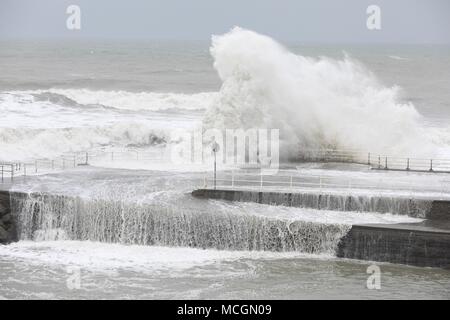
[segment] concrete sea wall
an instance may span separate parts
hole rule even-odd
[[[344,238],[342,238],[338,246],[337,256],[345,258],[373,261],[396,263],[424,267],[437,267],[450,269],[450,230],[446,230],[429,227],[424,227],[420,224],[414,225],[408,225],[400,224],[398,225],[354,225]]]
[[[427,218],[432,216],[439,217],[450,216],[450,201],[435,201],[431,199],[416,199],[404,197],[371,196],[310,193],[304,192],[295,193],[275,192],[264,192],[241,190],[223,190],[199,189],[192,192],[193,196],[200,198],[229,200],[229,201],[252,202],[263,204],[310,208],[324,210],[375,212],[384,213],[402,214],[419,218]]]
[[[450,201],[420,199],[344,196],[346,195],[297,194],[285,193],[226,190],[206,190],[202,189],[193,191],[193,196],[206,199],[219,199],[235,201],[248,201],[266,204],[348,211],[363,211],[390,212],[426,218],[425,222],[419,223],[386,225],[382,224],[362,225],[355,225],[345,231],[336,239],[337,249],[335,253],[339,257],[364,260],[397,263],[418,266],[437,267],[450,269]],[[29,199],[30,195],[0,191],[0,244],[7,244],[18,240],[18,218],[11,208],[25,199]],[[56,215],[73,215],[63,204],[70,204],[72,200],[61,197],[55,197],[56,205],[49,207],[62,212],[49,212]],[[299,233],[299,241],[310,240],[311,234],[301,232],[306,227],[299,224],[296,229]],[[30,219],[39,214],[39,206],[33,205],[25,208]],[[183,226],[174,227],[169,217],[162,225],[169,225],[171,231],[175,227],[178,232]],[[132,210],[127,220],[133,221],[138,218],[136,212]],[[46,197],[54,197],[50,195],[41,195],[36,199],[45,202]],[[199,215],[199,223],[203,221],[204,217]],[[175,217],[177,223],[182,220]],[[291,233],[294,226],[290,226]],[[322,233],[325,226],[321,226]],[[142,224],[136,220],[137,225]],[[321,233],[318,229],[317,236]],[[291,250],[296,250],[294,245]]]
[[[232,190],[211,190],[202,189],[193,191],[192,195],[199,198],[220,199],[234,201],[251,202],[289,206],[332,210],[353,211],[390,212],[396,214],[403,214],[415,217],[426,218],[425,222],[406,224],[387,224],[353,225],[349,232],[339,242],[336,256],[344,258],[395,263],[425,267],[437,267],[450,269],[450,201],[427,199],[417,199],[386,197],[368,197],[345,195],[302,194]]]

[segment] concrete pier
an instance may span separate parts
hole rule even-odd
[[[218,190],[200,189],[192,192],[193,196],[204,199],[219,199],[235,201],[248,201],[273,205],[280,205],[332,210],[355,211],[391,212],[425,218],[425,222],[408,224],[382,224],[354,225],[347,234],[340,239],[336,253],[337,257],[374,261],[397,263],[425,267],[437,267],[450,269],[450,201],[427,199],[421,199],[370,197],[343,195],[332,195],[305,193],[298,194],[292,193],[286,193],[228,190]],[[11,211],[11,200],[15,201],[16,198],[24,195],[7,191],[0,191],[0,244],[7,244],[18,240],[16,218]]]
[[[336,253],[338,257],[372,261],[396,263],[424,267],[437,267],[450,269],[450,201],[427,199],[421,199],[370,197],[341,196],[333,195],[282,193],[233,190],[221,190],[202,189],[193,191],[193,196],[200,198],[218,199],[258,203],[332,210],[386,212],[392,211],[397,214],[404,214],[416,217],[426,218],[425,222],[406,224],[382,224],[354,225],[345,237],[341,239]]]
[[[192,191],[192,195],[198,198],[213,199],[217,199],[242,202],[253,202],[262,204],[277,205],[308,208],[323,210],[346,211],[374,212],[385,213],[402,214],[418,218],[450,219],[450,200],[435,200],[427,198],[413,198],[393,196],[377,196],[359,195],[304,192],[291,193],[283,192],[267,192],[244,190],[229,190],[200,189]]]
[[[435,223],[435,226],[429,226],[425,223],[413,224],[384,224],[354,225],[347,235],[339,243],[337,255],[339,257],[363,260],[396,263],[424,267],[437,267],[450,269],[450,229],[448,223],[441,221]]]

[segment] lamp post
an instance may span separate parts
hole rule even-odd
[[[217,168],[216,161],[216,155],[220,148],[219,144],[215,141],[214,141],[211,147],[214,154],[214,190],[216,190],[216,166]]]

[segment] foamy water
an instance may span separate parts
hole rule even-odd
[[[107,108],[101,104],[81,105],[66,97],[48,98],[40,98],[38,93],[20,92],[0,93],[0,109],[4,112],[0,122],[0,134],[2,142],[0,148],[2,153],[1,160],[6,161],[13,161],[30,160],[38,158],[54,158],[66,153],[85,151],[104,146],[115,147],[142,147],[162,146],[170,142],[171,130],[176,129],[187,129],[195,127],[199,121],[196,115],[159,114],[147,113],[139,114],[126,112],[112,108]]]
[[[363,299],[385,298],[396,299],[406,298],[413,299],[449,299],[450,276],[448,271],[436,269],[416,268],[386,264],[379,264],[382,271],[382,290],[367,290],[365,286],[367,279],[366,270],[370,263],[335,259],[325,256],[306,256],[296,253],[242,252],[160,247],[127,246],[89,242],[53,241],[49,242],[21,242],[0,248],[0,266],[2,273],[0,280],[0,298],[5,299],[199,299],[301,299],[321,298],[348,299],[354,298]]]
[[[165,247],[110,244],[86,241],[42,241],[38,242],[28,241],[22,241],[10,245],[1,247],[0,256],[4,258],[8,257],[27,260],[36,264],[45,264],[51,266],[76,266],[99,272],[107,273],[119,269],[127,269],[146,274],[153,274],[168,271],[180,273],[187,269],[199,266],[204,266],[222,262],[231,262],[242,259],[286,259],[310,257],[315,257],[296,252],[278,253],[259,251],[238,251],[206,250],[190,248],[175,248]],[[315,255],[317,259],[331,258],[327,255]]]
[[[23,84],[5,84],[0,93],[0,108],[2,115],[0,122],[0,161],[15,161],[37,157],[54,157],[66,152],[75,152],[103,146],[126,147],[147,147],[156,143],[169,142],[172,130],[198,127],[202,121],[205,128],[281,128],[281,155],[296,158],[303,148],[326,148],[349,149],[409,157],[447,157],[450,149],[450,129],[447,124],[429,125],[434,121],[422,115],[415,103],[405,98],[402,83],[385,85],[380,79],[390,75],[391,61],[400,56],[379,54],[378,59],[386,64],[386,69],[374,74],[370,68],[356,58],[346,54],[340,58],[323,56],[313,57],[290,51],[272,39],[245,29],[236,28],[223,36],[214,36],[210,50],[213,62],[204,48],[199,50],[200,60],[193,52],[191,66],[175,73],[158,69],[168,64],[164,59],[154,60],[130,50],[136,60],[136,79],[125,81],[124,76],[133,77],[122,70],[101,70],[103,57],[92,53],[80,54],[77,59],[87,59],[82,67],[97,71],[89,76],[90,81],[81,82],[87,76],[79,72],[62,72],[56,75],[64,85],[59,87],[46,82],[45,78],[30,91],[27,79],[32,75],[14,70],[5,65],[6,74],[15,79],[23,79]],[[169,90],[154,78],[154,73],[145,74],[145,67],[154,68],[167,85],[186,74],[198,87],[194,90]],[[434,113],[447,114],[446,90],[442,90],[442,100],[437,104],[432,100]],[[145,75],[150,83],[165,89],[148,90],[142,80]],[[46,65],[42,72],[53,78],[57,71]],[[41,52],[37,47],[35,55],[47,55],[45,46]],[[68,67],[63,55],[60,67],[64,70]],[[448,61],[442,60],[441,72],[446,70]],[[403,57],[400,63],[413,63],[408,57]],[[208,78],[215,88],[200,81]],[[405,76],[404,83],[410,86],[411,79]],[[431,106],[420,105],[421,109],[427,111]],[[423,58],[415,63],[429,63]],[[69,51],[66,56],[74,58]],[[121,78],[120,84],[113,84]]]

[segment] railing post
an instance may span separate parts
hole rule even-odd
[[[231,185],[233,189],[234,187],[234,170],[232,170],[232,176]]]
[[[385,168],[387,171],[388,167],[388,159],[386,155],[385,160]]]
[[[379,154],[378,159],[378,168],[381,169],[381,157]]]
[[[216,190],[217,184],[217,167],[216,156],[216,152],[214,152],[214,190]]]
[[[409,171],[410,169],[410,160],[411,159],[407,158],[407,166],[406,170]]]
[[[35,173],[37,173],[38,172],[37,161],[36,159],[35,161]]]
[[[260,187],[262,191],[263,185],[263,175],[261,172],[260,177]]]
[[[4,178],[4,168],[2,164],[1,169],[1,180],[3,184]]]
[[[14,177],[14,166],[12,163],[11,168],[11,183],[13,181]]]
[[[433,171],[433,161],[431,158],[430,163],[430,171]]]
[[[85,165],[88,165],[89,156],[87,151],[85,154]]]
[[[368,156],[368,166],[372,165],[371,164],[371,155],[369,151]]]

